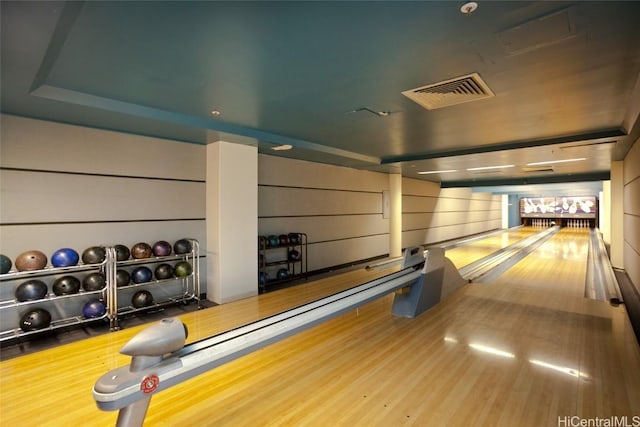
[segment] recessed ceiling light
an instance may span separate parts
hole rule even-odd
[[[468,168],[465,170],[469,171],[486,170],[494,169],[509,168],[511,168],[515,166],[513,165],[500,165],[498,166],[490,166],[480,167]]]
[[[570,162],[583,161],[587,159],[585,158],[576,158],[572,159],[556,160],[551,161],[535,162],[531,163],[527,163],[527,167],[528,166],[544,165],[549,164],[563,163]]]
[[[217,117],[221,115],[222,113],[218,110],[212,110],[211,113],[212,116]]]
[[[422,175],[429,174],[448,173],[457,172],[457,170],[436,170],[434,171],[425,171],[417,172],[417,173]]]
[[[288,144],[283,144],[285,145],[282,145],[271,147],[272,150],[277,151],[285,151],[290,150],[294,147],[293,146]]]

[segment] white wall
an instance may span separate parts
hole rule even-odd
[[[418,245],[427,245],[500,228],[502,223],[502,200],[500,195],[493,195],[489,193],[473,193],[470,188],[448,188],[440,189],[437,184],[413,179],[405,178],[403,182],[403,247]]]
[[[377,173],[260,154],[258,161],[258,231],[260,235],[280,234],[292,232],[300,232],[308,234],[308,271],[314,271],[387,254],[389,250],[389,220],[382,217],[382,192],[389,189],[388,174]]]

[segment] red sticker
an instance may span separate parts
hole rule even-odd
[[[151,393],[156,390],[159,384],[159,378],[157,375],[153,374],[144,378],[141,383],[140,388],[143,393],[147,394]]]

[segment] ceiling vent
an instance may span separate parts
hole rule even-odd
[[[522,167],[522,171],[525,172],[553,172],[554,170],[552,166],[546,166],[532,167],[528,167],[524,166],[526,167]]]
[[[436,83],[405,91],[401,93],[429,110],[436,109],[459,104],[483,99],[496,96],[476,72],[468,75]]]

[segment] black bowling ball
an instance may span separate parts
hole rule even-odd
[[[192,246],[191,242],[187,239],[180,239],[175,242],[173,247],[174,251],[174,253],[179,255],[184,254],[188,254],[188,253],[192,252]]]
[[[10,258],[5,255],[1,254],[0,255],[0,274],[4,274],[8,273],[11,269],[12,265],[12,262]]]
[[[130,251],[128,247],[124,245],[120,244],[115,244],[114,248],[116,252],[116,260],[119,261],[125,261],[129,259],[130,255]]]
[[[52,289],[55,295],[59,296],[64,295],[74,294],[79,292],[81,284],[79,280],[75,276],[67,275],[59,278],[55,280],[52,286]]]
[[[82,260],[84,264],[97,264],[101,263],[105,260],[106,256],[106,252],[104,248],[99,246],[95,246],[85,249],[82,255]]]
[[[132,297],[131,303],[134,308],[142,308],[150,306],[153,304],[153,298],[152,293],[146,290],[142,290],[135,293]]]
[[[85,276],[82,282],[82,288],[86,291],[97,291],[103,289],[106,285],[106,281],[104,273],[95,272]]]
[[[49,327],[51,323],[52,318],[50,313],[46,310],[41,308],[37,308],[27,312],[23,314],[20,320],[20,328],[25,332],[40,330]]]
[[[164,263],[157,266],[154,272],[156,279],[160,280],[169,279],[174,277],[174,269],[172,265],[165,263]]]
[[[128,271],[123,269],[117,269],[116,274],[116,286],[119,287],[125,286],[129,285],[130,281],[130,275]]]
[[[15,296],[17,301],[21,302],[37,300],[45,298],[48,292],[47,286],[44,282],[40,280],[33,279],[22,283],[16,288],[15,292]]]

